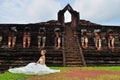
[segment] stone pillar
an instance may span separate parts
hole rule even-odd
[[[64,21],[64,13],[61,9],[58,13],[58,21],[62,24],[60,25],[65,26]]]

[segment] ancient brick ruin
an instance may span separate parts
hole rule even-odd
[[[58,11],[58,20],[51,20],[47,22],[43,22],[32,24],[0,24],[0,36],[2,36],[2,38],[0,48],[0,71],[2,71],[6,70],[11,67],[22,66],[27,64],[30,62],[37,61],[40,55],[39,53],[40,53],[41,48],[38,48],[38,39],[37,37],[41,28],[45,28],[46,39],[46,43],[44,49],[48,50],[47,51],[46,58],[46,64],[49,66],[95,66],[116,65],[120,65],[120,26],[106,26],[98,24],[93,23],[89,21],[83,20],[81,20],[79,16],[79,12],[76,11],[72,9],[72,7],[68,4],[66,7],[61,10]],[[15,26],[17,31],[15,33],[16,39],[15,46],[13,47],[8,48],[8,38],[11,33],[11,28]],[[29,33],[30,31],[30,47],[23,48],[23,38],[26,26],[27,27],[31,30],[28,30]],[[101,46],[102,44],[102,49],[100,50],[95,49],[94,36],[95,29],[97,32],[98,30],[101,37],[101,42],[102,40]],[[113,50],[108,48],[108,40],[107,42],[108,37],[105,36],[107,36],[109,32],[111,32],[115,39],[114,48]],[[60,37],[61,41],[59,50],[55,48],[55,29],[58,28],[59,28]],[[83,36],[83,31],[85,31],[88,38],[88,47],[84,49],[82,46],[81,40],[82,34]],[[64,18],[64,14],[67,10],[69,11],[72,17],[71,18],[71,22],[67,23],[65,23]]]

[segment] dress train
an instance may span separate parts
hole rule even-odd
[[[14,73],[20,73],[30,75],[41,75],[53,73],[60,72],[60,70],[57,70],[51,69],[44,64],[45,65],[40,64],[36,64],[34,61],[33,63],[29,63],[29,64],[23,67],[16,68],[12,68],[8,70],[9,72]]]

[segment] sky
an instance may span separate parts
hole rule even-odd
[[[120,26],[120,9],[119,11],[120,5],[120,0],[0,0],[0,24],[13,24],[11,23],[24,24],[32,23],[45,22],[51,20],[57,20],[57,15],[58,11],[63,9],[67,4],[70,4],[73,9],[80,13],[80,19],[82,19],[90,21],[98,24],[105,25],[111,25]],[[65,13],[65,21],[67,22],[71,20],[71,16],[69,12],[67,10]]]

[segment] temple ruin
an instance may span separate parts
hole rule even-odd
[[[98,66],[113,66],[120,65],[120,26],[101,25],[99,24],[93,23],[89,21],[83,20],[80,19],[80,13],[76,11],[68,4],[63,9],[58,11],[58,20],[51,20],[46,22],[42,22],[33,24],[0,24],[0,40],[1,38],[0,45],[0,72],[4,71],[12,67],[21,66],[23,66],[31,62],[38,60],[41,47],[38,47],[38,37],[40,31],[43,31],[40,35],[45,35],[46,37],[44,49],[48,50],[47,51],[46,58],[46,64],[49,66]],[[95,46],[94,35],[98,31],[101,39],[101,46],[102,46],[100,50],[97,50]],[[64,14],[67,10],[71,15],[71,22],[67,23],[65,23],[64,18]],[[109,48],[108,44],[109,40],[109,35],[112,35],[114,38],[114,46],[113,48]],[[84,38],[82,42],[82,35],[87,35],[88,43],[87,42],[87,47],[82,47],[82,43],[83,41],[84,43]],[[59,47],[59,49],[55,47],[56,44],[55,39],[59,39],[58,38],[54,38],[59,34],[60,49]],[[10,42],[12,37],[14,37],[13,42],[15,43]],[[57,31],[58,33],[56,33],[55,29],[59,30]],[[44,27],[45,31],[43,30],[39,29],[43,29]],[[9,35],[13,35],[10,38]],[[24,43],[24,42],[28,40],[28,42]],[[26,47],[24,47],[24,44],[26,44]],[[24,35],[26,37],[23,39]],[[28,29],[25,28],[27,27]]]

